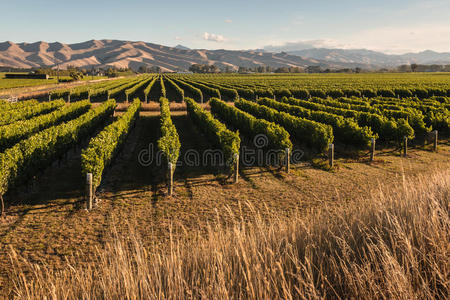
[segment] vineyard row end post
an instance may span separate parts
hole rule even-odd
[[[168,195],[171,196],[173,195],[173,165],[170,161],[168,164],[169,174],[169,180],[168,191]]]
[[[435,152],[439,151],[438,150],[438,130],[434,130],[434,147],[433,147]]]
[[[285,151],[286,155],[286,161],[285,163],[286,173],[289,173],[290,171],[290,149],[288,148],[287,147]]]
[[[403,145],[403,156],[406,157],[407,157],[408,151],[408,137],[404,136]]]
[[[373,162],[374,160],[375,152],[376,142],[375,138],[372,138],[371,141],[371,148],[370,161]]]
[[[235,153],[237,154],[234,154],[234,164],[235,162],[234,171],[234,183],[238,183],[239,177],[239,154]]]
[[[86,206],[87,210],[92,210],[93,206],[93,185],[92,187],[93,181],[93,177],[92,173],[87,173],[86,182]]]
[[[332,143],[330,144],[329,145],[329,164],[330,168],[333,168],[334,166],[334,144]]]

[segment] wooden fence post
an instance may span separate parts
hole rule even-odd
[[[329,164],[330,168],[333,168],[334,166],[334,144],[329,144]]]
[[[93,178],[92,173],[87,173],[86,182],[86,206],[87,210],[92,210],[93,204],[93,191],[92,184]]]
[[[375,138],[372,138],[371,141],[371,148],[370,161],[373,162],[374,160],[375,152],[376,142]]]
[[[0,194],[0,217],[2,217],[3,218],[5,214],[5,209],[3,195]]]
[[[130,95],[126,94],[126,101],[127,105],[129,101],[129,96]]]
[[[69,92],[68,97],[68,103],[72,102],[71,101],[71,96]]]
[[[234,183],[238,183],[239,177],[239,154],[234,154],[235,165],[234,168]]]
[[[407,151],[408,143],[408,139],[405,135],[404,137],[403,144],[403,156],[406,157],[407,157]]]
[[[51,93],[48,93],[48,100],[50,103],[51,99]]]
[[[286,156],[285,167],[286,173],[289,173],[290,169],[290,149],[288,148],[285,149]]]
[[[169,172],[169,178],[168,191],[168,195],[171,196],[173,195],[173,165],[170,161],[168,164]]]
[[[434,147],[433,147],[435,152],[439,151],[438,150],[438,130],[434,130]]]
[[[149,95],[145,94],[145,103],[148,103],[148,96]]]

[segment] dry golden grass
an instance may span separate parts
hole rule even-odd
[[[104,247],[91,254],[94,262],[87,265],[79,264],[75,257],[68,259],[65,270],[55,270],[43,263],[39,264],[27,263],[11,249],[12,277],[15,285],[13,295],[20,299],[140,299],[171,299],[192,298],[215,299],[237,298],[268,299],[284,298],[291,299],[303,298],[308,299],[324,298],[403,299],[444,298],[449,295],[450,285],[449,273],[450,237],[449,201],[450,197],[450,170],[443,170],[432,175],[404,182],[397,190],[375,190],[368,198],[355,201],[351,206],[329,209],[323,208],[313,212],[306,217],[298,215],[287,219],[274,216],[268,218],[255,211],[253,220],[245,220],[230,210],[218,212],[218,216],[225,214],[234,216],[210,226],[207,234],[198,234],[195,239],[171,239],[167,245],[147,248],[131,220],[127,234],[120,234],[111,226],[112,238]],[[80,253],[83,257],[89,253]]]

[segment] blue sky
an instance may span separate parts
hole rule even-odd
[[[392,53],[399,53],[429,49],[450,52],[450,0],[441,0],[419,1],[415,0],[367,1],[362,0],[318,1],[238,1],[234,0],[222,1],[205,1],[197,0],[185,1],[91,0],[68,1],[40,0],[0,0],[2,11],[0,31],[0,41],[10,40],[14,42],[57,41],[68,43],[79,42],[91,39],[118,39],[151,42],[171,46],[181,44],[192,48],[223,49],[254,49],[272,45],[278,46],[287,43],[301,47],[320,47],[365,48]]]

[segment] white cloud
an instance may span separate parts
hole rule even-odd
[[[216,34],[205,32],[203,35],[203,39],[208,41],[219,42],[223,42],[227,40],[224,36]]]
[[[175,40],[180,41],[182,40],[182,38],[178,36],[177,37],[176,35]]]
[[[231,23],[234,21],[230,19],[226,19],[225,22],[226,23]]]

